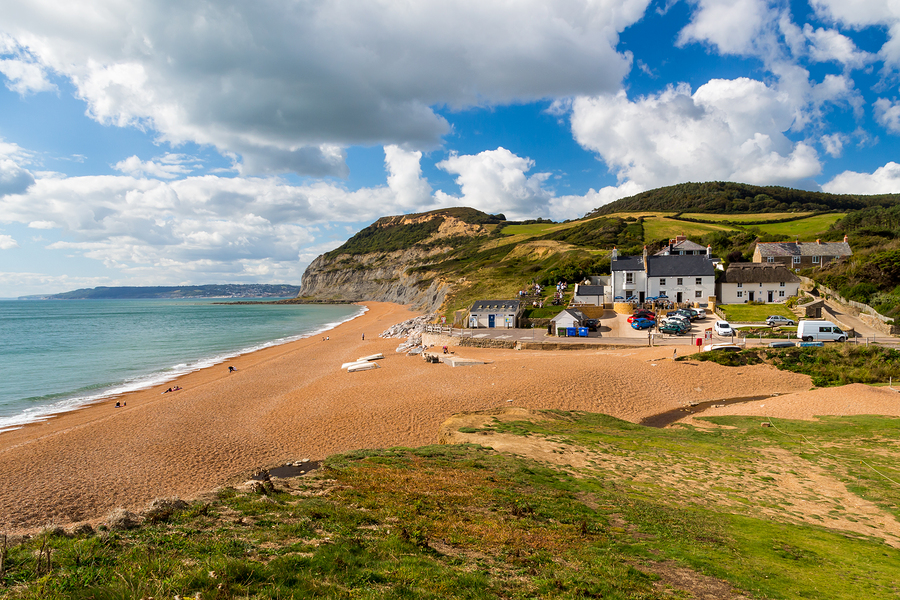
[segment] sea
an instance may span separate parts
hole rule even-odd
[[[183,374],[218,364],[229,358],[279,344],[321,334],[361,314],[367,309],[354,305],[277,305],[261,303],[231,304],[221,299],[155,300],[0,300],[0,433],[49,418],[53,414],[73,410],[116,395],[165,383]]]

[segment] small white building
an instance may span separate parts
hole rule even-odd
[[[587,319],[586,315],[577,309],[565,309],[551,319],[553,334],[564,328],[578,327],[582,327]]]
[[[524,309],[519,300],[483,300],[475,302],[469,311],[468,326],[472,328],[515,328]]]
[[[736,304],[750,302],[779,303],[784,302],[790,297],[798,294],[801,280],[784,265],[777,263],[732,263],[720,277],[717,287],[718,302],[722,304]]]
[[[604,285],[594,285],[576,284],[575,287],[572,303],[595,306],[601,306],[604,301]]]

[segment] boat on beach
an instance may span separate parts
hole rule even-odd
[[[384,355],[380,353],[379,353],[357,359],[357,362],[369,361],[383,359]]]
[[[359,362],[346,368],[349,373],[363,371],[380,368],[379,364],[372,362]]]

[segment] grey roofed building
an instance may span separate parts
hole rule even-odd
[[[491,328],[499,327],[506,328],[515,328],[524,308],[519,300],[481,300],[475,302],[469,311],[468,326],[472,328],[480,328],[484,327]]]
[[[521,304],[519,300],[481,300],[475,302],[470,310],[470,312],[510,311],[517,312]]]
[[[680,235],[675,238],[670,240],[668,244],[662,248],[659,252],[655,253],[656,256],[673,255],[700,255],[706,253],[707,248],[689,240],[684,235]]]
[[[839,242],[761,242],[756,245],[761,257],[806,256],[832,256],[837,257],[852,256],[852,251],[847,241]]]
[[[755,263],[731,263],[720,279],[720,283],[800,283],[801,279],[783,265],[779,264]]]
[[[577,303],[597,305],[601,305],[604,300],[604,285],[590,285],[576,284],[572,302]]]
[[[611,271],[644,271],[643,257],[641,256],[623,256],[611,261]]]
[[[715,272],[715,266],[712,260],[705,255],[666,255],[662,256],[654,255],[648,261],[647,277],[708,276],[713,276]]]

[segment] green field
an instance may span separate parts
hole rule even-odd
[[[646,241],[653,241],[666,239],[672,239],[679,235],[686,235],[687,237],[696,239],[711,232],[735,230],[733,226],[680,221],[663,218],[647,218],[644,222],[644,237]]]
[[[796,322],[798,319],[794,313],[783,304],[766,304],[762,305],[750,304],[734,304],[730,305],[720,305],[717,307],[724,312],[729,322],[746,323],[764,323],[767,317],[771,315],[780,315],[788,318]]]
[[[747,226],[748,229],[757,230],[770,235],[781,236],[788,240],[793,240],[798,238],[802,241],[812,241],[825,234],[831,225],[842,218],[844,214],[832,213],[819,215],[796,221],[758,225]]]
[[[682,213],[679,217],[711,222],[728,221],[735,222],[760,221],[770,221],[791,218],[800,218],[812,213],[789,213],[766,213],[744,214],[720,214],[698,213]]]

